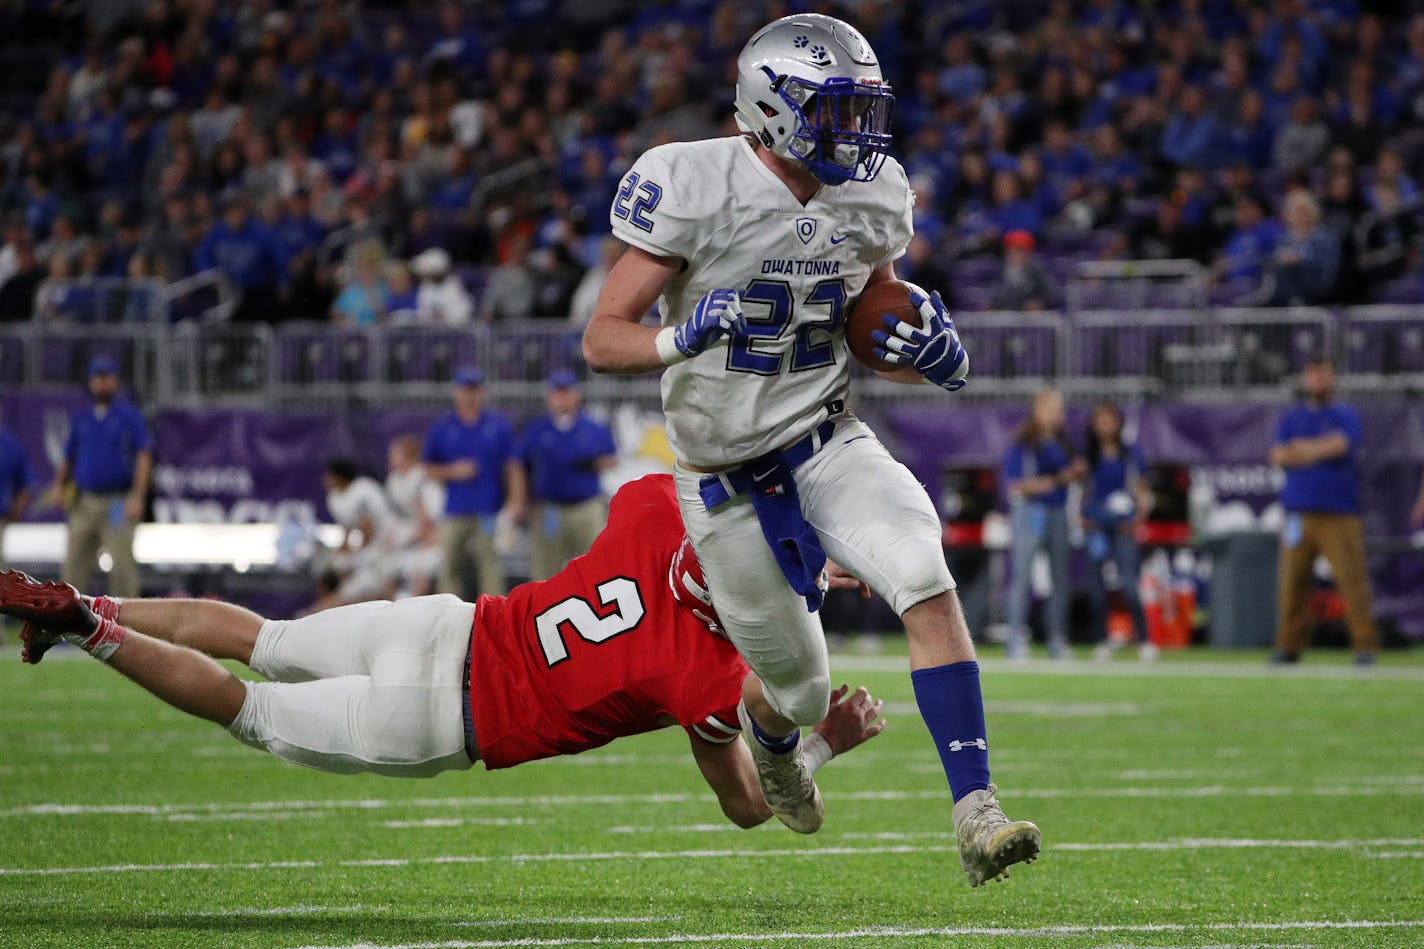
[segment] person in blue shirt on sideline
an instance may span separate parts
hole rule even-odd
[[[546,579],[564,567],[570,560],[586,552],[606,522],[606,508],[598,474],[617,463],[616,448],[610,427],[581,410],[581,394],[575,374],[563,368],[548,375],[546,398],[547,413],[530,421],[522,432],[517,451],[528,472],[533,509],[529,532],[531,551],[532,580]]]
[[[4,554],[4,533],[7,526],[24,514],[28,507],[31,491],[35,483],[34,473],[19,441],[13,434],[0,427],[0,570],[7,569]]]
[[[119,394],[118,362],[110,356],[96,356],[88,365],[88,389],[93,403],[74,414],[51,496],[57,502],[66,501],[69,509],[67,551],[62,573],[64,580],[84,592],[88,588],[100,550],[106,550],[112,559],[107,591],[109,596],[132,597],[139,595],[138,567],[133,554],[133,530],[143,514],[152,466],[151,436],[139,409]]]
[[[1280,419],[1269,462],[1286,470],[1281,499],[1287,517],[1282,531],[1279,567],[1279,620],[1273,663],[1296,663],[1307,641],[1313,566],[1317,556],[1325,556],[1345,605],[1346,620],[1358,665],[1372,665],[1379,644],[1371,612],[1369,581],[1366,564],[1357,459],[1362,437],[1361,419],[1352,408],[1334,402],[1335,370],[1328,356],[1314,356],[1302,371],[1303,404],[1293,407]]]
[[[1109,562],[1114,567],[1117,584],[1131,616],[1140,658],[1147,662],[1157,657],[1157,649],[1148,639],[1147,624],[1139,593],[1141,553],[1134,531],[1150,510],[1151,497],[1146,478],[1146,463],[1137,446],[1123,440],[1124,417],[1118,406],[1105,402],[1093,407],[1086,443],[1087,476],[1082,503],[1082,512],[1090,561],[1094,618],[1100,639],[1093,655],[1099,660],[1110,658],[1117,644],[1108,637],[1107,620],[1108,579],[1104,572]]]
[[[1030,576],[1035,555],[1042,548],[1048,555],[1052,587],[1047,606],[1046,620],[1050,657],[1067,658],[1068,571],[1069,537],[1066,509],[1067,486],[1083,474],[1083,464],[1065,433],[1065,410],[1062,395],[1055,389],[1044,389],[1035,396],[1029,416],[1020,427],[1003,463],[1003,478],[1010,501],[1012,529],[1012,575],[1008,613],[1010,637],[1007,647],[1008,658],[1027,658],[1029,635],[1027,620],[1031,593]]]
[[[503,415],[485,409],[484,374],[475,367],[458,369],[454,378],[453,410],[436,421],[427,432],[420,457],[428,474],[446,485],[445,512],[439,529],[443,560],[439,590],[473,600],[465,588],[465,575],[472,569],[477,572],[479,593],[503,596],[507,591],[503,566],[494,541],[496,518],[500,516],[523,522],[528,502],[524,469],[515,452],[514,428]]]

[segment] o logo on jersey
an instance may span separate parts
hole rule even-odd
[[[817,222],[815,218],[803,217],[795,220],[795,227],[798,238],[802,241],[803,245],[808,245],[815,236],[817,229]]]

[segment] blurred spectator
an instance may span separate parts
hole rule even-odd
[[[416,308],[418,320],[423,323],[457,326],[472,322],[474,311],[474,302],[458,275],[452,273],[450,254],[442,248],[435,247],[424,251],[411,261],[410,269],[419,279]]]
[[[1136,445],[1124,439],[1124,417],[1120,407],[1104,401],[1093,408],[1087,433],[1085,459],[1087,476],[1082,504],[1086,549],[1092,566],[1090,574],[1094,621],[1098,636],[1095,658],[1106,659],[1122,644],[1108,635],[1108,596],[1110,586],[1116,589],[1131,616],[1134,637],[1143,660],[1156,658],[1156,647],[1149,641],[1146,619],[1139,594],[1141,551],[1134,531],[1146,519],[1151,503],[1145,460]]]
[[[345,458],[333,458],[327,462],[322,479],[327,508],[333,520],[342,530],[342,539],[330,562],[338,580],[333,588],[324,592],[311,607],[312,612],[372,600],[389,598],[392,593],[391,568],[387,538],[392,514],[381,485],[371,477],[360,475],[354,462]]]
[[[1214,267],[1216,276],[1223,281],[1255,285],[1263,278],[1266,264],[1284,235],[1283,229],[1278,223],[1264,215],[1259,199],[1249,195],[1241,195],[1236,202],[1236,228],[1226,243]]]
[[[3,238],[3,246],[0,246],[0,287],[19,271],[18,259],[20,247],[29,241],[23,218],[17,214],[6,215]]]
[[[1366,566],[1357,458],[1362,431],[1359,415],[1349,407],[1335,402],[1335,369],[1329,358],[1315,357],[1304,367],[1300,381],[1304,402],[1282,416],[1270,454],[1270,463],[1286,470],[1280,499],[1287,516],[1281,536],[1278,633],[1273,663],[1297,663],[1308,639],[1309,608],[1315,560],[1322,555],[1329,564],[1334,582],[1345,603],[1346,618],[1358,665],[1374,664],[1378,642],[1370,607],[1369,577]]]
[[[1035,256],[1035,243],[1033,235],[1027,231],[1015,230],[1007,233],[1003,239],[1004,266],[990,304],[996,310],[1041,310],[1049,308],[1056,302],[1057,288],[1047,271]]]
[[[1339,261],[1339,248],[1334,234],[1322,225],[1320,207],[1307,190],[1297,189],[1287,194],[1282,211],[1284,232],[1273,253],[1269,273],[1270,289],[1268,303],[1275,306],[1298,305],[1313,305],[1330,301],[1333,297]]]
[[[368,327],[384,321],[387,311],[389,292],[383,277],[384,251],[379,242],[368,239],[351,248],[346,269],[347,273],[332,307],[331,318],[349,326]]]
[[[439,482],[431,477],[420,462],[421,439],[414,435],[402,435],[392,440],[388,447],[388,468],[385,491],[391,514],[390,528],[392,568],[396,578],[404,587],[404,592],[411,596],[422,596],[432,592],[435,578],[440,571],[441,551],[436,523],[443,511],[445,494]]]
[[[1402,154],[1397,148],[1391,146],[1381,150],[1375,167],[1374,186],[1369,190],[1368,201],[1372,208],[1378,206],[1377,189],[1382,182],[1390,182],[1394,184],[1399,200],[1407,204],[1412,203],[1419,197],[1418,188],[1413,178],[1407,173]]]
[[[195,253],[195,267],[197,272],[217,268],[233,283],[241,297],[233,318],[238,321],[274,321],[278,316],[278,287],[286,280],[281,256],[270,233],[249,215],[246,201],[232,197],[225,205],[222,218],[212,226]]]
[[[49,496],[52,503],[63,503],[68,509],[67,551],[63,568],[63,579],[86,593],[101,550],[107,551],[113,561],[106,592],[115,597],[131,597],[139,595],[138,567],[133,552],[134,527],[143,517],[152,466],[150,433],[140,411],[120,394],[117,362],[109,356],[91,358],[88,368],[88,391],[93,402],[73,414],[63,454]]]
[[[605,524],[607,512],[598,475],[618,462],[611,428],[581,410],[582,399],[576,376],[570,370],[556,370],[547,377],[546,413],[528,422],[521,434],[516,451],[528,471],[530,498],[532,502],[530,530],[532,580],[546,579],[565,566],[573,558],[586,552]]]
[[[947,307],[954,308],[955,302],[953,292],[954,282],[946,269],[939,265],[935,257],[933,244],[917,233],[911,240],[904,256],[896,262],[896,269],[901,279],[918,284],[921,288],[938,289]]]
[[[38,289],[46,276],[31,245],[22,242],[16,247],[15,262],[15,271],[0,287],[0,322],[28,321],[33,318]]]
[[[1180,94],[1176,109],[1162,132],[1160,150],[1163,157],[1174,165],[1196,168],[1209,168],[1219,159],[1219,135],[1215,117],[1207,110],[1202,88],[1188,85]]]
[[[1280,128],[1275,137],[1272,149],[1272,166],[1278,171],[1289,174],[1316,166],[1329,147],[1331,140],[1330,130],[1319,115],[1315,100],[1309,97],[1301,97],[1291,106],[1289,120]]]
[[[414,322],[417,318],[418,310],[417,292],[409,270],[403,261],[396,260],[388,263],[385,269],[385,276],[387,291],[387,306],[391,322],[400,323]]]
[[[613,266],[622,255],[623,247],[621,242],[610,236],[605,236],[598,241],[598,259],[593,266],[586,270],[574,291],[571,301],[569,318],[571,323],[577,326],[584,326],[591,317],[598,298]]]
[[[1395,181],[1381,180],[1374,187],[1375,207],[1361,217],[1354,236],[1354,245],[1358,252],[1358,266],[1367,285],[1373,286],[1404,275],[1419,258],[1417,208],[1404,206]]]
[[[37,482],[34,472],[19,440],[2,426],[0,426],[0,570],[7,569],[4,553],[4,533],[8,525],[24,516],[28,508],[32,491]]]
[[[1003,482],[1009,499],[1012,525],[1012,575],[1008,606],[1009,641],[1007,651],[1009,658],[1027,659],[1029,639],[1028,617],[1033,563],[1040,549],[1047,552],[1051,586],[1046,616],[1050,657],[1067,659],[1068,579],[1069,532],[1066,512],[1067,486],[1082,475],[1083,464],[1066,433],[1064,401],[1057,389],[1045,389],[1035,395],[1028,416],[1017,431],[1003,464]]]
[[[527,505],[527,488],[524,470],[516,455],[514,429],[504,416],[485,408],[484,374],[474,367],[458,370],[454,379],[454,409],[436,421],[427,432],[420,457],[427,474],[446,486],[445,514],[439,528],[443,560],[439,590],[471,601],[465,574],[477,572],[479,592],[499,596],[507,592],[503,564],[495,545],[496,518],[524,521]]]
[[[1191,227],[1186,224],[1181,203],[1173,196],[1163,196],[1157,200],[1154,214],[1139,221],[1131,230],[1130,243],[1133,257],[1139,259],[1190,259],[1206,264],[1210,249],[1208,236],[1204,228]]]
[[[55,255],[50,258],[48,275],[38,286],[34,298],[34,309],[36,317],[45,321],[92,321],[94,308],[94,291],[80,282],[73,263],[69,257],[64,255]]]

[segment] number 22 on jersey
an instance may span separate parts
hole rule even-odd
[[[746,310],[747,324],[746,333],[731,340],[727,360],[728,370],[768,376],[778,375],[782,370],[786,353],[764,350],[759,347],[782,336],[795,320],[797,303],[791,286],[787,281],[759,279],[751,282],[739,293],[743,304],[759,304],[766,308],[761,314],[755,306]],[[800,303],[802,307],[825,307],[825,316],[819,319],[809,319],[796,327],[794,343],[790,352],[790,371],[794,373],[835,365],[835,335],[843,329],[847,294],[843,279],[829,279],[818,282]]]

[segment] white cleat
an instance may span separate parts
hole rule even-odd
[[[971,792],[954,805],[952,814],[962,863],[971,887],[978,887],[989,881],[1008,878],[1008,866],[1020,862],[1032,862],[1040,852],[1041,836],[1038,826],[1028,821],[1008,821],[996,799],[997,787],[991,783],[988,789]]]
[[[743,703],[738,705],[738,714],[743,734],[751,751],[764,797],[769,808],[782,823],[797,833],[810,834],[816,832],[823,822],[823,805],[819,791],[801,753],[800,743],[790,753],[776,754],[767,749],[755,738],[750,717]]]
[[[1154,644],[1150,642],[1143,642],[1139,648],[1139,660],[1145,662],[1152,662],[1158,659],[1159,653],[1159,648]]]

